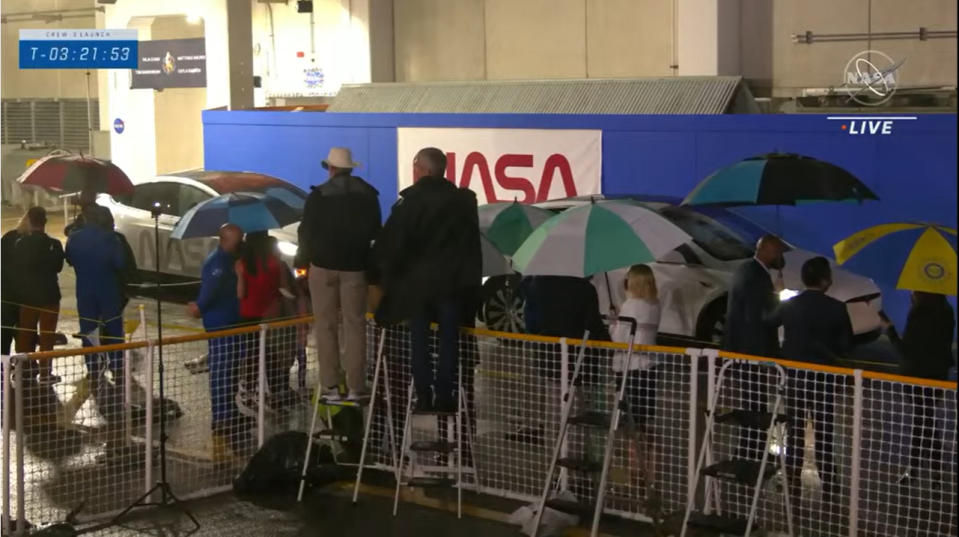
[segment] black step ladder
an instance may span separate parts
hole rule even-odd
[[[400,454],[395,467],[395,488],[393,510],[393,516],[397,516],[401,486],[415,488],[444,488],[455,487],[457,491],[457,517],[461,519],[462,511],[463,474],[471,474],[475,476],[475,470],[463,468],[464,436],[472,454],[472,433],[468,423],[466,393],[462,378],[462,364],[459,365],[456,393],[457,403],[455,411],[447,412],[433,410],[426,412],[416,411],[414,406],[415,394],[414,383],[411,378],[407,395],[407,405]],[[438,436],[431,440],[412,441],[412,423],[415,416],[430,416],[447,418],[445,430],[437,423]],[[431,457],[440,456],[445,465],[431,464],[417,464],[418,456]],[[417,476],[417,470],[423,474]],[[446,433],[446,439],[441,437]]]
[[[706,502],[714,498],[717,508],[715,513],[694,511],[694,494],[689,496],[680,537],[685,537],[690,528],[709,531],[722,535],[740,535],[747,537],[753,532],[759,530],[755,522],[759,496],[765,484],[779,473],[782,479],[783,499],[789,536],[794,536],[793,523],[785,457],[782,438],[777,455],[778,468],[768,460],[775,430],[787,423],[789,419],[785,412],[786,373],[780,365],[774,362],[759,362],[743,360],[728,360],[720,367],[714,392],[708,408],[704,435],[698,457],[695,479],[691,486],[694,491],[703,475],[710,478],[705,487]],[[774,403],[771,411],[736,409],[719,409],[718,405],[728,370],[733,365],[768,368],[774,371],[776,375]],[[733,459],[713,463],[713,437],[717,425],[766,430],[766,436],[761,460]],[[718,488],[712,480],[728,481],[753,486],[753,491],[747,519],[722,514],[719,509]]]
[[[317,443],[330,443],[335,465],[342,466],[357,466],[357,474],[353,497],[353,503],[357,501],[360,481],[364,467],[370,432],[381,383],[384,393],[389,437],[392,457],[395,462],[395,443],[393,435],[390,389],[385,367],[384,346],[387,331],[381,327],[375,363],[372,389],[370,395],[356,400],[336,399],[332,400],[322,397],[322,381],[317,383],[311,423],[307,439],[306,453],[303,468],[301,473],[297,501],[301,502],[304,493],[312,446]],[[344,443],[349,439],[342,433],[334,429],[331,408],[336,406],[364,408],[366,412],[364,434],[359,463],[345,463],[337,460],[336,443]],[[321,429],[317,431],[320,404],[325,407],[325,419]]]
[[[554,446],[543,489],[536,511],[532,537],[537,537],[544,511],[547,507],[561,512],[583,516],[592,516],[590,537],[596,537],[604,506],[609,468],[615,440],[615,435],[624,406],[624,396],[627,378],[632,362],[636,330],[637,326],[635,319],[628,317],[620,317],[615,320],[630,323],[629,344],[623,374],[620,379],[611,413],[592,411],[571,415],[585,354],[589,332],[584,333],[567,393],[563,395],[563,402],[559,432]],[[591,475],[600,474],[599,482],[596,491],[595,505],[579,501],[575,502],[559,499],[549,499],[554,480],[553,475],[557,467],[572,471]],[[599,461],[591,461],[586,457],[560,456],[570,426],[600,429],[607,429],[603,459]]]

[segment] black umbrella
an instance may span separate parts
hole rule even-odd
[[[855,176],[841,167],[815,158],[790,153],[773,153],[746,159],[716,171],[701,182],[683,201],[683,205],[719,205],[730,206],[753,205],[800,205],[825,202],[849,202],[860,203],[866,200],[878,200],[877,196]]]

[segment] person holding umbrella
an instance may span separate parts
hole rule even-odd
[[[952,349],[955,331],[955,315],[946,298],[957,294],[957,276],[956,229],[933,223],[917,222],[899,222],[876,225],[860,231],[835,244],[833,248],[838,263],[843,264],[862,251],[877,243],[884,243],[883,259],[904,259],[904,263],[883,263],[896,269],[897,289],[911,291],[911,307],[901,338],[887,315],[880,313],[881,319],[890,339],[902,356],[901,370],[903,374],[937,380],[947,380],[950,368],[954,365]],[[938,406],[945,403],[940,391],[928,386],[906,385],[906,394],[911,397],[913,416],[910,462],[899,481],[905,485],[916,485],[915,479],[923,477],[922,461],[927,461],[931,472],[942,470],[943,441],[935,424]],[[894,236],[899,240],[889,241]]]
[[[121,292],[120,275],[126,261],[123,249],[114,232],[97,225],[85,225],[68,236],[66,247],[66,260],[76,271],[76,295],[80,329],[84,335],[83,346],[87,347],[99,344],[111,344],[122,343],[124,339],[122,316],[123,297]],[[94,394],[99,393],[101,377],[104,371],[97,354],[88,354],[85,359]],[[113,373],[115,382],[123,374],[122,353],[111,351],[108,355],[108,369]]]
[[[901,372],[906,375],[938,380],[948,380],[949,369],[954,365],[952,349],[955,331],[955,313],[944,295],[914,290],[911,295],[912,306],[909,311],[904,332],[901,338],[891,322],[883,313],[882,318],[884,329],[902,357]],[[907,393],[912,396],[914,413],[909,467],[899,480],[904,483],[921,477],[922,461],[929,461],[929,470],[940,471],[942,464],[943,442],[939,430],[936,426],[936,404],[935,389],[928,387],[906,385]]]
[[[280,228],[300,220],[303,212],[279,197],[258,192],[231,192],[204,201],[190,209],[177,223],[169,236],[173,239],[185,239],[220,235],[223,241],[223,233],[229,234],[226,242],[240,241],[232,235],[247,231],[246,245],[234,247],[233,254],[237,259],[232,266],[236,279],[226,279],[233,282],[233,292],[238,302],[239,321],[255,324],[262,320],[278,317],[282,311],[280,284],[281,278],[292,279],[288,269],[280,262],[275,246],[266,230]],[[248,370],[244,369],[244,378],[240,380],[236,401],[240,412],[247,415],[257,415],[255,383],[251,384]],[[256,352],[258,335],[253,335],[242,342],[242,353]],[[189,308],[193,315],[211,307],[205,300],[198,300],[197,309]],[[270,375],[273,390],[289,388],[275,381],[279,378],[275,373]],[[230,259],[224,255],[214,264],[220,264]],[[225,317],[210,320],[220,326]]]
[[[219,245],[206,259],[202,268],[201,285],[197,300],[188,304],[187,311],[192,317],[202,317],[204,329],[209,332],[226,329],[235,325],[239,319],[237,288],[237,278],[234,267],[235,260],[243,235],[242,229],[233,224],[224,224],[219,230]],[[236,335],[208,340],[209,383],[211,406],[211,427],[213,434],[213,450],[215,459],[225,452],[230,440],[236,437],[237,414],[234,400],[236,360],[239,356],[239,339]]]

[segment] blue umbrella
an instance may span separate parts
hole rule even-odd
[[[261,231],[280,228],[298,221],[302,218],[302,207],[295,207],[280,198],[256,192],[233,192],[207,200],[190,209],[178,222],[171,233],[171,238],[184,239],[215,236],[222,225],[228,222],[237,225],[245,232]]]

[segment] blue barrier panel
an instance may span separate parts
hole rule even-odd
[[[602,129],[602,190],[608,194],[649,194],[682,197],[699,181],[717,169],[747,157],[775,151],[798,153],[841,165],[864,181],[883,201],[861,205],[819,205],[796,208],[745,208],[736,210],[806,249],[831,254],[832,243],[868,225],[899,220],[921,220],[956,226],[957,167],[955,114],[927,114],[885,123],[876,116],[828,116],[824,115],[632,116],[502,114],[379,114],[217,110],[203,112],[205,168],[210,169],[248,170],[275,175],[305,188],[326,179],[320,163],[332,145],[348,146],[363,166],[356,171],[379,190],[385,218],[397,194],[397,127],[522,128],[553,129]],[[880,252],[866,252],[849,266],[858,272],[875,278],[883,289],[887,309],[900,324],[908,307],[908,293],[898,292]]]

